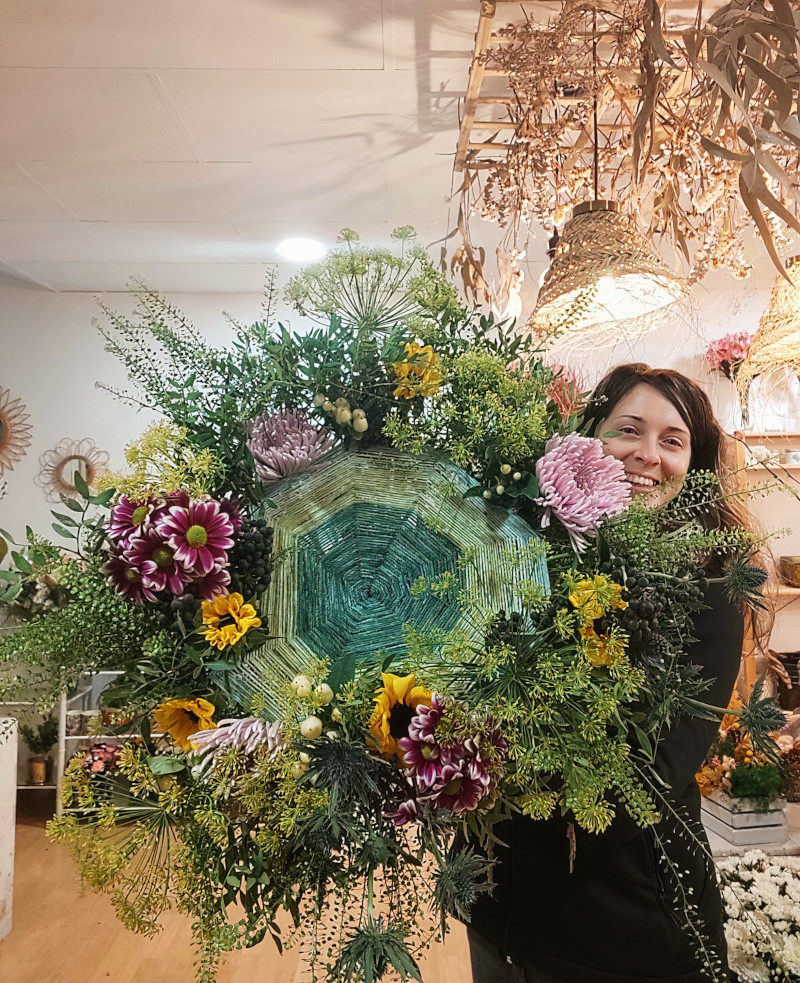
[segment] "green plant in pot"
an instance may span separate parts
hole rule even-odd
[[[58,735],[58,720],[48,716],[36,729],[26,725],[21,725],[19,729],[21,734],[32,754],[28,761],[28,780],[30,784],[45,784],[47,779],[47,772],[50,761],[48,754],[55,743]]]

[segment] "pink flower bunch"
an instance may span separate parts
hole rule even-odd
[[[109,582],[123,597],[136,603],[155,602],[165,596],[179,596],[189,591],[208,601],[225,592],[229,583],[228,552],[234,544],[233,535],[242,522],[237,503],[229,499],[191,500],[185,492],[177,492],[160,499],[152,497],[139,502],[123,495],[112,511],[106,530],[109,546],[109,558],[103,568]]]
[[[748,355],[754,336],[744,331],[729,334],[712,342],[705,353],[705,358],[711,370],[719,370],[730,380],[735,380],[740,367]]]
[[[430,707],[420,704],[409,725],[408,735],[398,741],[418,802],[428,802],[436,808],[449,810],[459,815],[475,810],[482,804],[487,805],[493,800],[508,745],[490,720],[477,727],[475,733],[466,739],[458,740],[446,735],[451,730],[448,712],[454,702],[433,693]],[[396,825],[402,825],[415,819],[417,812],[415,798],[408,798],[393,815]]]
[[[82,767],[87,771],[93,774],[103,774],[117,770],[120,748],[116,745],[101,743],[92,746],[84,753],[81,762]]]
[[[541,496],[535,502],[545,507],[541,525],[545,528],[554,516],[566,529],[575,552],[582,552],[588,544],[587,536],[594,534],[603,520],[621,513],[630,504],[631,490],[622,462],[605,454],[601,440],[574,433],[567,435],[554,435],[547,443],[544,454],[536,463],[536,472]]]
[[[547,396],[557,407],[562,420],[565,422],[578,413],[586,402],[582,395],[588,388],[575,370],[565,367],[552,369],[555,374],[548,385]]]

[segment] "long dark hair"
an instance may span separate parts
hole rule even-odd
[[[649,385],[674,406],[689,430],[691,442],[690,471],[710,471],[717,475],[721,492],[720,498],[698,516],[706,529],[745,528],[760,535],[744,503],[739,499],[731,497],[736,479],[730,464],[729,439],[717,421],[709,399],[699,386],[681,373],[668,369],[653,369],[643,363],[627,363],[618,366],[605,375],[590,395],[583,417],[589,435],[597,436],[600,426],[620,400],[640,384]],[[759,612],[751,608],[747,612],[756,644],[766,652],[774,615],[771,605]],[[766,544],[751,559],[770,576],[774,576],[774,561]],[[718,559],[712,556],[708,564],[708,573],[719,575]]]

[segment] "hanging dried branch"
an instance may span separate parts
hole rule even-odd
[[[742,230],[754,225],[778,269],[784,270],[778,254],[800,228],[800,117],[800,6],[787,0],[730,0],[704,21],[700,3],[692,26],[679,32],[671,26],[668,0],[580,0],[563,4],[561,15],[550,25],[529,19],[497,30],[501,42],[482,56],[486,66],[506,72],[513,97],[507,112],[515,127],[505,157],[464,184],[467,207],[507,229],[506,248],[518,249],[532,218],[549,228],[560,223],[574,203],[594,197],[595,162],[599,196],[622,201],[652,239],[669,241],[697,280],[710,269],[724,267],[741,277],[751,272],[742,250]],[[593,120],[596,110],[598,139],[594,141]]]

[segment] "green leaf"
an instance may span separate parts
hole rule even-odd
[[[15,571],[0,570],[0,580],[4,580],[9,581],[16,583],[20,575]]]
[[[103,506],[109,503],[116,493],[116,489],[112,488],[109,488],[97,495],[90,498],[90,502],[95,505]]]
[[[76,535],[57,523],[53,523],[52,528],[61,536],[68,539],[77,539]]]
[[[647,756],[649,760],[653,760],[653,749],[651,741],[645,732],[637,725],[633,723],[633,727],[637,737],[640,746]]]
[[[73,482],[77,491],[82,497],[88,501],[91,497],[89,488],[85,480],[77,469],[73,474]]]
[[[354,679],[356,668],[356,657],[354,652],[346,655],[334,662],[330,671],[327,681],[335,693],[346,683]]]
[[[185,762],[174,757],[161,755],[157,755],[148,757],[147,762],[151,772],[156,775],[162,775],[173,774],[185,770]]]
[[[27,559],[20,553],[16,551],[12,551],[12,557],[17,568],[24,573],[29,575],[33,573],[33,568]]]
[[[51,510],[51,514],[66,526],[76,528],[80,526],[79,522],[70,516]]]
[[[63,495],[60,496],[63,505],[64,505],[72,511],[79,513],[83,513],[84,507],[76,501]]]

